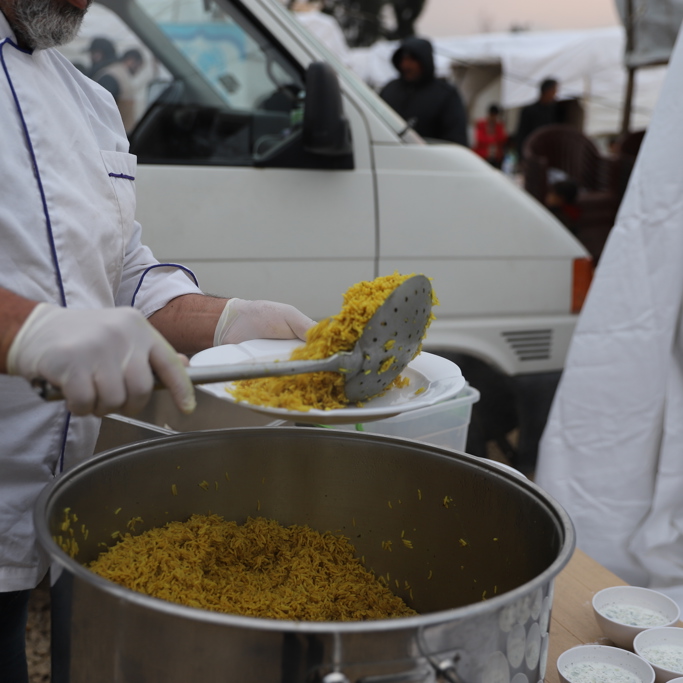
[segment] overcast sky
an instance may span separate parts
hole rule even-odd
[[[535,30],[573,29],[601,27],[615,25],[619,23],[614,0],[434,0],[426,0],[426,5],[420,17],[417,27],[420,34],[435,37],[496,31],[508,31],[512,25],[523,25]]]

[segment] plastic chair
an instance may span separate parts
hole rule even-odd
[[[619,170],[618,182],[620,195],[623,197],[641,145],[646,131],[644,130],[637,130],[621,135],[616,141],[615,145],[616,149],[616,159],[618,164]]]
[[[578,184],[577,202],[580,212],[575,228],[575,235],[586,247],[597,262],[609,232],[614,222],[621,198],[619,178],[619,168],[617,160],[602,155],[594,143],[578,129],[572,126],[559,124],[541,127],[531,134],[525,143],[523,164],[525,189],[540,202],[544,204],[549,186],[548,175],[551,169],[561,171]]]

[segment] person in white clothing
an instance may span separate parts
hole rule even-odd
[[[108,64],[90,75],[96,82],[110,92],[116,101],[126,131],[129,135],[135,126],[136,121],[135,102],[136,97],[133,78],[143,66],[143,57],[141,52],[135,48],[126,51],[120,59]]]
[[[33,505],[42,488],[55,476],[92,455],[101,416],[115,410],[133,414],[148,401],[156,375],[164,382],[180,409],[191,413],[195,404],[193,389],[178,353],[190,354],[211,346],[260,338],[303,338],[313,321],[292,306],[267,301],[229,300],[204,295],[182,266],[159,263],[141,241],[141,226],[134,220],[136,159],[131,155],[121,117],[111,95],[72,66],[52,47],[69,41],[77,32],[90,0],[0,0],[0,139],[3,200],[0,204],[0,537],[0,680],[4,683],[24,683],[28,680],[24,644],[27,596],[47,572],[47,559],[36,546],[32,517]],[[28,381],[41,377],[62,388],[64,402],[43,402]]]

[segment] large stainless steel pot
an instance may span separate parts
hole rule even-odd
[[[39,540],[53,558],[55,651],[63,660],[56,664],[54,683],[382,683],[452,681],[467,683],[539,683],[545,671],[554,578],[573,553],[574,535],[568,515],[538,487],[488,461],[407,440],[314,428],[233,429],[174,435],[111,450],[57,479],[43,492],[36,509]],[[369,568],[390,578],[398,593],[421,614],[404,619],[346,623],[291,622],[241,617],[183,607],[131,592],[96,576],[82,565],[95,558],[133,516],[144,519],[137,531],[208,511],[242,522],[249,516],[267,516],[285,524],[309,524],[313,529],[339,531],[349,536]],[[54,541],[61,533],[65,507],[79,519],[72,527],[80,550],[73,560]],[[382,547],[386,540],[394,541],[391,552]],[[412,550],[400,541],[402,537],[412,540]]]

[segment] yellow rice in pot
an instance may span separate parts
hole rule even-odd
[[[352,286],[344,295],[342,308],[339,314],[323,320],[308,331],[305,344],[292,352],[290,360],[324,359],[336,353],[352,350],[369,320],[394,289],[413,275],[395,274],[379,277],[371,281],[362,281]],[[344,375],[336,372],[319,372],[298,375],[237,381],[227,390],[237,400],[253,404],[306,412],[311,409],[326,410],[343,408],[349,404],[344,393]],[[408,380],[399,375],[389,388],[407,386]],[[438,304],[436,297],[432,293],[432,304]]]
[[[297,525],[286,527],[262,517],[249,518],[243,526],[215,515],[194,515],[185,522],[173,522],[137,535],[125,534],[117,544],[101,554],[89,567],[94,573],[132,590],[183,605],[245,616],[306,621],[359,621],[410,616],[417,614],[362,565],[347,538]],[[338,352],[351,350],[371,317],[394,289],[411,276],[395,274],[357,283],[346,292],[340,313],[322,321],[309,330],[305,344],[291,354],[290,360],[326,358]],[[233,383],[230,393],[239,401],[302,411],[343,408],[349,403],[344,394],[344,376],[335,372],[319,372],[299,375],[248,380]],[[391,386],[404,386],[409,382],[399,376]],[[439,304],[432,293],[432,304]]]
[[[215,611],[255,617],[311,621],[338,621],[369,620],[416,615],[414,611],[363,567],[348,539],[326,532],[321,534],[305,526],[294,525],[286,527],[266,518],[249,518],[243,526],[215,515],[194,515],[186,522],[170,522],[165,527],[152,529],[136,536],[126,534],[120,542],[100,555],[89,567],[95,573],[132,590],[179,604]]]

